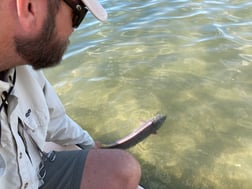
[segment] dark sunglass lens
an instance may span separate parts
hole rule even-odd
[[[74,14],[73,19],[73,27],[76,28],[79,26],[85,17],[88,11],[88,9],[84,7],[82,7],[79,5],[80,6],[79,9],[80,7],[79,11]],[[77,10],[77,6],[78,6],[77,4],[76,8]]]
[[[81,23],[86,15],[88,11],[88,10],[84,4],[83,5],[82,1],[78,1],[78,4],[75,3],[75,2],[68,0],[63,0],[72,8],[73,12],[73,19],[72,17],[73,25],[71,25],[75,28],[77,28]]]
[[[77,24],[78,20],[79,20],[78,15],[74,14],[73,17],[72,22],[73,26],[72,24],[73,28],[76,28],[80,25]]]

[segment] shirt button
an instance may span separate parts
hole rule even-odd
[[[24,189],[26,189],[28,187],[28,183],[27,181],[24,185]]]
[[[22,156],[22,152],[19,153],[19,157],[21,160]]]

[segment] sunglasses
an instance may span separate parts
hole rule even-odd
[[[77,28],[81,23],[85,17],[88,11],[88,10],[85,5],[85,4],[80,1],[72,0],[64,0],[65,3],[72,8],[73,12],[72,25],[73,28]]]

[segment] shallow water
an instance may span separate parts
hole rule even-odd
[[[143,177],[141,183],[148,189],[166,189],[170,188],[187,189],[239,189],[252,189],[252,116],[252,64],[252,2],[245,0],[190,0],[162,0],[136,1],[130,0],[122,1],[116,0],[112,1],[104,0],[103,3],[107,9],[110,17],[107,23],[99,23],[90,14],[71,38],[71,44],[64,57],[62,64],[45,72],[65,105],[67,112],[98,140],[107,143],[126,135],[144,121],[159,113],[164,113],[169,117],[156,136],[151,136],[146,140],[130,150],[141,163],[143,170]]]

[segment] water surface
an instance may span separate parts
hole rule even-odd
[[[143,121],[159,113],[167,114],[168,118],[156,136],[151,136],[145,141],[130,150],[140,162],[143,168],[143,177],[141,183],[148,189],[239,189],[252,189],[252,116],[252,56],[252,2],[245,0],[156,0],[136,1],[130,0],[122,1],[116,0],[112,1],[104,0],[103,3],[107,9],[110,17],[107,23],[99,23],[90,14],[71,38],[71,44],[64,57],[62,64],[45,72],[64,104],[68,113],[97,139],[103,142],[110,142],[127,134],[139,125]]]

